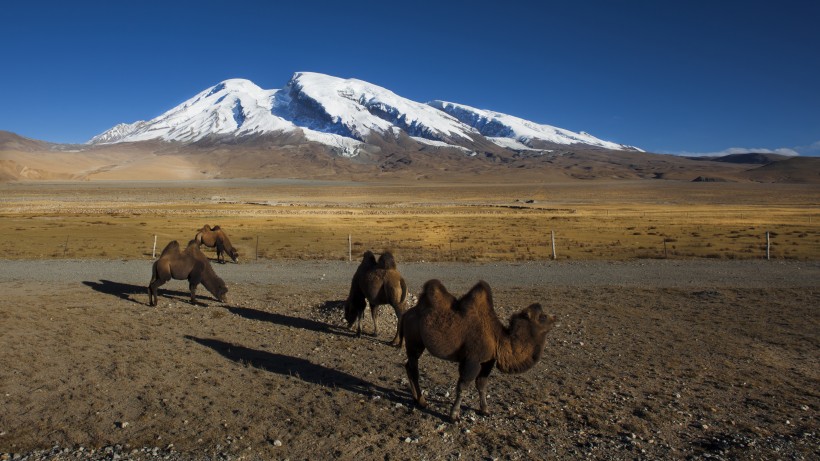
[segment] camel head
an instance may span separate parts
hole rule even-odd
[[[546,345],[547,334],[556,322],[555,316],[544,313],[540,304],[533,304],[511,316],[509,326],[499,345],[497,366],[502,373],[520,373],[528,370],[539,361]]]
[[[230,250],[226,251],[230,257],[233,261],[233,262],[238,263],[238,253],[236,249],[232,247]]]
[[[223,280],[219,279],[215,290],[214,295],[220,302],[226,303],[228,302],[227,295],[228,289]]]
[[[536,343],[541,345],[537,349],[540,354],[546,341],[546,335],[556,323],[556,317],[545,313],[541,305],[536,302],[511,317],[509,329],[512,336],[526,336],[532,338]]]

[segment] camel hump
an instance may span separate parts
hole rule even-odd
[[[221,230],[221,227],[218,225],[216,225],[212,228],[211,229],[212,231],[216,231]]]
[[[368,269],[377,267],[377,261],[373,252],[368,250],[363,253],[362,260],[360,264],[360,267]]]
[[[394,256],[391,251],[384,251],[380,256],[378,260],[378,266],[383,269],[396,269],[397,267]]]
[[[199,232],[210,231],[211,229],[211,227],[207,224],[205,224],[200,230],[199,228]]]
[[[178,242],[179,241],[174,240],[170,242],[166,245],[166,246],[162,251],[160,255],[160,256],[164,255],[168,252],[173,251],[179,251],[180,246]]]
[[[424,284],[422,292],[422,295],[432,307],[451,307],[456,299],[449,293],[440,280],[436,279],[431,279]],[[420,300],[418,304],[423,304]]]
[[[459,300],[462,309],[469,309],[478,306],[487,307],[491,310],[493,310],[493,305],[491,289],[488,283],[482,280],[480,280],[472,289]]]

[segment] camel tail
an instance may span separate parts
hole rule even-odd
[[[158,272],[157,268],[159,259],[153,262],[152,269],[152,275],[151,279],[149,283],[149,286],[155,282],[158,278]]]

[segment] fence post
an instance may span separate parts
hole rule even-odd
[[[667,259],[668,259],[667,244],[665,237],[663,242],[664,250],[664,258]]]
[[[555,260],[556,258],[555,239],[555,235],[553,230],[551,230],[551,239],[552,255],[552,259]]]
[[[152,259],[156,259],[155,253],[156,253],[157,236],[155,233],[154,238],[152,253]]]
[[[255,255],[255,261],[258,261],[258,249],[259,239],[259,235],[257,235],[256,238]]]
[[[351,234],[349,234],[348,239],[348,250],[349,262],[352,262],[352,238]]]

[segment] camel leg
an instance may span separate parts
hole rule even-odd
[[[156,292],[156,287],[154,287],[154,283],[153,281],[149,284],[148,288],[149,300],[149,306],[156,306],[158,301],[157,299]]]
[[[405,367],[410,385],[410,390],[413,398],[419,407],[423,408],[427,408],[427,403],[420,388],[419,381],[419,373],[418,362],[425,349],[423,345],[415,346],[408,340],[406,343],[406,352],[408,359],[405,365]]]
[[[224,247],[222,245],[218,240],[215,245],[217,257],[217,262],[221,264],[224,264],[225,262],[223,254]]]
[[[400,332],[400,326],[402,318],[403,310],[400,305],[396,304],[398,305],[393,305],[393,307],[397,317],[397,324],[396,333],[394,339],[390,343],[391,346],[395,346],[397,347],[401,345]]]
[[[148,287],[149,299],[149,306],[157,306],[158,302],[158,288],[163,285],[167,281],[160,278],[152,278],[152,279]]]
[[[480,402],[480,414],[487,416],[489,415],[488,407],[486,397],[486,392],[489,376],[495,365],[495,360],[492,360],[485,363],[481,364],[481,368],[475,383],[479,394]]]
[[[373,335],[374,337],[378,337],[378,329],[377,318],[378,316],[379,304],[374,303],[370,303],[370,307],[371,315],[373,322],[374,326]]]
[[[190,303],[196,305],[196,291],[198,283],[194,282],[190,282],[189,284],[190,294]]]
[[[346,318],[352,318],[348,324],[348,329],[357,332],[357,337],[361,335],[361,321],[364,315],[364,311],[367,305],[367,301],[355,285],[351,290],[347,303],[345,307]],[[355,314],[352,316],[348,316],[349,311]]]
[[[362,331],[362,326],[361,328],[362,321],[364,314],[364,308],[357,310],[355,319],[349,326],[350,329],[356,331],[356,336],[360,338]]]
[[[362,321],[364,314],[363,310],[357,317],[356,322],[356,337],[360,337],[362,333]]]
[[[481,370],[481,363],[465,360],[459,364],[459,379],[456,388],[456,397],[450,413],[450,417],[453,422],[460,420],[460,408],[463,395],[471,383],[476,380]]]

